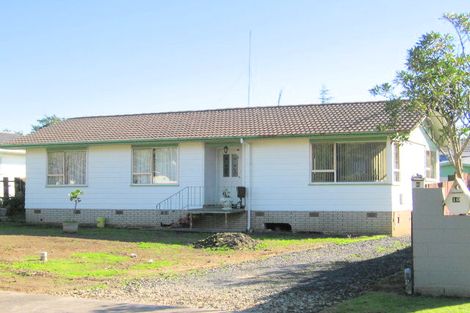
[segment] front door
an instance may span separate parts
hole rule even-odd
[[[220,202],[224,192],[229,193],[231,199],[233,204],[237,203],[239,200],[237,197],[237,191],[236,187],[242,185],[241,171],[242,167],[241,148],[240,146],[232,146],[230,147],[226,146],[226,147],[218,149],[217,154],[218,155],[217,160],[217,193],[216,200]]]

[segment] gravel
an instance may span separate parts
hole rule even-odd
[[[133,280],[124,286],[105,289],[75,291],[73,295],[83,297],[102,298],[166,305],[172,305],[243,312],[318,312],[329,306],[358,295],[369,288],[378,280],[402,270],[412,257],[409,245],[409,238],[387,238],[344,245],[331,244],[319,249],[314,249],[271,257],[267,259],[249,262],[181,276],[174,278],[157,278]]]

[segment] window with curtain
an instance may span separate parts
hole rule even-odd
[[[177,147],[161,147],[157,148],[133,148],[133,184],[177,184],[177,173],[178,169],[177,164]]]
[[[393,149],[393,178],[394,182],[400,182],[400,144],[396,142],[394,142],[392,147]]]
[[[375,142],[371,143],[326,143],[312,144],[312,182],[378,182],[386,180],[386,144],[381,142]]]
[[[426,177],[426,178],[430,178],[435,179],[436,177],[436,170],[437,156],[436,151],[428,151],[430,150],[426,151],[425,159]]]
[[[54,151],[48,152],[48,170],[47,185],[86,185],[86,151],[69,150],[67,151]]]

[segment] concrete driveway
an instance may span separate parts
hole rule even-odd
[[[0,311],[3,313],[59,313],[120,313],[128,312],[135,313],[149,313],[153,312],[166,313],[195,312],[193,313],[216,312],[221,312],[211,310],[166,306],[149,305],[126,303],[121,303],[109,301],[93,300],[68,297],[60,297],[45,295],[28,294],[9,292],[0,292]]]

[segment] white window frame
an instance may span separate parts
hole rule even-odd
[[[385,168],[386,176],[383,181],[367,181],[345,182],[337,182],[337,162],[336,158],[337,150],[337,144],[350,144],[373,143],[380,143],[385,144],[385,150],[387,150],[387,145],[385,140],[356,141],[325,141],[321,140],[319,141],[311,140],[309,143],[309,185],[328,185],[332,184],[337,185],[355,185],[353,184],[361,185],[378,184],[376,185],[390,184],[388,176],[387,166],[387,162],[385,162],[386,170]],[[334,155],[333,159],[334,169],[334,181],[330,182],[314,182],[312,179],[312,173],[314,173],[313,166],[313,144],[333,144],[334,148]],[[330,172],[333,170],[314,170],[318,173],[323,172]]]
[[[336,143],[330,142],[320,142],[316,143],[312,142],[310,144],[310,168],[311,166],[310,175],[310,183],[315,184],[320,183],[336,183],[337,179],[336,178],[337,173],[336,168]],[[314,168],[313,161],[314,163],[313,156],[313,145],[315,144],[333,144],[333,169],[319,170],[315,170]],[[334,175],[334,181],[330,182],[314,182],[312,179],[312,174],[316,174],[314,173],[333,173]]]
[[[425,178],[429,180],[436,180],[437,178],[437,168],[436,170],[437,163],[437,159],[438,157],[437,152],[436,150],[426,149],[425,152]],[[431,163],[429,167],[428,165],[428,153],[429,153],[431,158]],[[432,154],[434,154],[434,159],[435,161],[433,165],[432,161]],[[433,174],[435,174],[432,176],[428,176],[428,170]]]
[[[89,162],[88,157],[88,153],[87,149],[59,149],[57,150],[46,150],[46,187],[72,187],[76,186],[79,187],[83,187],[87,186],[89,174],[88,176],[88,166]],[[67,152],[85,152],[85,182],[82,184],[65,184],[65,154]],[[49,174],[49,153],[63,153],[63,163],[62,174]],[[49,184],[49,177],[63,177],[63,181],[64,183],[60,184]]]
[[[392,181],[395,183],[400,183],[401,181],[401,146],[399,142],[392,142]],[[398,167],[396,167],[396,159],[398,156]],[[395,178],[398,177],[398,179]]]
[[[131,173],[130,177],[131,181],[131,186],[178,186],[180,181],[180,153],[178,145],[164,145],[160,146],[138,146],[132,147],[131,152]],[[155,149],[162,149],[164,148],[176,148],[176,182],[158,183],[154,183],[155,171]],[[142,150],[145,149],[152,149],[152,169],[151,173],[134,173],[134,150]],[[151,175],[150,183],[134,183],[134,175],[150,175]]]

